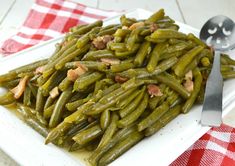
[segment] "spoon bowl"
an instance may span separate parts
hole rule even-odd
[[[226,51],[234,48],[235,46],[235,25],[233,21],[234,20],[232,20],[226,16],[220,15],[213,17],[206,22],[202,28],[200,32],[200,39],[204,41],[210,46],[212,46],[215,50],[222,51]]]

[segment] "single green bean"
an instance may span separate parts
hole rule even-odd
[[[0,105],[8,105],[13,103],[17,100],[14,98],[14,94],[10,91],[8,91],[8,92],[1,96],[0,97]]]
[[[151,43],[147,41],[145,41],[140,47],[140,48],[137,53],[134,61],[134,64],[138,66],[142,66],[143,62],[146,57],[151,51]]]
[[[160,9],[160,10],[151,15],[146,21],[147,22],[153,22],[154,23],[162,19],[163,19],[163,18],[165,14],[164,9]]]
[[[103,74],[99,72],[94,72],[88,75],[83,75],[76,80],[73,87],[73,91],[81,91],[86,89],[91,85],[102,78],[103,76]]]
[[[148,127],[149,127],[155,123],[155,122],[161,118],[161,116],[169,110],[169,106],[167,102],[164,102],[164,103],[155,109],[154,109],[152,113],[142,120],[141,121],[137,126],[138,126],[138,131],[142,131]]]
[[[96,125],[92,127],[79,133],[73,137],[73,140],[77,142],[79,145],[83,145],[91,141],[100,136],[103,132],[99,125]]]
[[[49,123],[49,127],[52,128],[56,127],[59,123],[62,117],[64,107],[67,102],[70,98],[72,94],[72,88],[70,88],[68,89],[63,92],[62,93],[57,101],[54,109]]]
[[[188,36],[183,33],[179,32],[175,30],[169,29],[157,29],[155,32],[150,35],[151,38],[158,39],[169,39],[173,38],[182,39],[186,39],[187,37]]]
[[[103,130],[104,130],[108,127],[110,123],[110,118],[111,120],[110,116],[110,112],[108,109],[106,110],[105,111],[101,113],[100,122],[100,126],[102,129]]]
[[[84,56],[82,59],[84,61],[93,61],[98,60],[102,58],[115,58],[115,56],[112,51],[108,50],[99,50],[97,51],[90,51],[86,54]]]

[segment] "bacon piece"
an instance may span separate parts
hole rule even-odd
[[[29,77],[28,76],[24,76],[26,77],[22,78],[17,86],[10,91],[13,93],[14,93],[14,97],[15,99],[19,99],[23,93],[26,87],[26,83],[27,83]]]
[[[76,69],[72,69],[68,70],[67,75],[68,80],[73,81],[74,81],[80,76],[87,72],[88,70],[85,66],[79,63],[76,64],[77,68]]]
[[[189,80],[187,79],[192,80],[193,78],[193,74],[191,69],[190,71],[188,71],[185,75],[185,80]]]
[[[37,74],[42,74],[45,68],[45,64],[44,66],[41,66],[37,68],[36,69],[34,73]]]
[[[151,97],[158,96],[162,96],[163,94],[158,86],[153,84],[150,84],[147,86],[148,92],[149,93]]]
[[[194,88],[194,82],[192,80],[188,79],[183,83],[185,84],[183,84],[185,88],[188,92],[192,92]]]
[[[106,44],[111,41],[113,40],[113,36],[109,35],[106,35],[102,36],[98,36],[97,38],[93,39],[92,43],[98,50],[102,50],[102,49],[106,48]]]
[[[49,93],[51,98],[56,98],[59,94],[59,90],[57,86],[56,87],[52,89]]]
[[[120,75],[116,75],[115,77],[115,81],[119,83],[123,83],[127,81],[128,79],[129,78],[118,76]]]
[[[133,23],[129,28],[130,30],[134,30],[134,29],[144,26],[144,22],[136,22],[138,23]]]
[[[120,64],[120,60],[115,58],[102,58],[100,59],[102,63],[103,62],[108,65]]]

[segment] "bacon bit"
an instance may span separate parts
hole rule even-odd
[[[87,72],[88,70],[85,66],[79,63],[75,64],[77,65],[77,68],[76,69],[72,69],[68,70],[67,75],[68,80],[73,81],[73,82],[80,76]]]
[[[59,94],[59,90],[57,86],[56,87],[52,89],[49,93],[51,98],[56,98]]]
[[[41,66],[37,68],[36,69],[34,73],[37,74],[42,74],[45,68],[45,64],[44,66]]]
[[[103,36],[98,36],[97,38],[93,39],[92,43],[98,50],[102,50],[102,49],[106,48],[107,43],[113,40],[113,36],[109,35],[105,35]]]
[[[24,77],[24,78],[20,80],[19,84],[14,88],[10,91],[13,93],[14,93],[14,97],[15,99],[19,99],[23,93],[26,87],[26,83],[27,83],[29,77],[27,76]]]
[[[122,29],[130,29],[126,26],[122,26]]]
[[[192,92],[194,88],[194,82],[192,80],[188,79],[183,83],[185,84],[183,84],[185,88],[188,92]]]
[[[192,80],[193,78],[193,74],[191,69],[190,71],[188,71],[185,75],[185,80],[189,80],[187,79]]]
[[[148,92],[151,96],[150,95],[151,98],[155,96],[162,96],[163,94],[158,86],[153,84],[150,84],[147,86]]]
[[[115,58],[101,58],[100,61],[103,62],[108,65],[120,64],[120,60]]]
[[[157,24],[153,23],[151,23],[150,26],[150,31],[153,32],[157,30],[158,28]]]
[[[120,75],[116,75],[115,77],[115,81],[118,83],[123,83],[127,81],[128,79],[129,78],[118,76]]]
[[[144,26],[144,22],[136,22],[138,23],[133,23],[129,28],[130,30],[134,30],[134,29]]]

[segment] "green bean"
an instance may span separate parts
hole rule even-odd
[[[76,80],[73,87],[73,91],[80,91],[84,90],[90,86],[92,84],[99,80],[103,77],[103,74],[99,72],[94,72],[88,75],[83,75]]]
[[[117,123],[119,118],[117,114],[113,113],[111,119],[110,125],[107,126],[107,128],[104,133],[101,139],[97,148],[98,149],[102,148],[103,147],[110,142],[117,129]]]
[[[124,38],[131,33],[131,30],[127,29],[117,29],[117,30],[114,35],[115,37],[119,37]]]
[[[119,102],[119,103],[116,104],[118,108],[122,109],[126,107],[128,106],[126,105],[129,105],[140,93],[141,92],[137,90],[131,94],[128,98],[124,100]]]
[[[54,109],[49,123],[49,127],[52,128],[56,127],[59,123],[62,117],[64,107],[67,102],[71,96],[72,94],[72,88],[70,88],[68,89],[63,92],[62,93],[59,98],[58,101],[57,101]]]
[[[202,82],[202,78],[203,80],[200,70],[197,68],[196,67],[193,71],[194,81],[193,91],[190,96],[186,101],[182,108],[182,112],[185,113],[186,113],[190,110],[196,99],[200,90]]]
[[[130,57],[130,56],[135,54],[138,50],[140,46],[140,44],[134,44],[133,48],[131,49],[133,50],[123,51],[115,51],[115,53],[116,57],[121,58],[126,58]]]
[[[222,73],[223,79],[235,78],[235,71],[223,71]]]
[[[79,23],[79,25],[72,27],[68,30],[71,32],[74,32],[85,26],[86,26],[86,24],[82,24],[81,26]]]
[[[103,89],[107,90],[106,87],[107,86],[114,85],[115,83],[112,79],[106,78],[101,80],[96,82],[94,92],[92,93],[97,94],[99,90],[105,90]]]
[[[221,54],[221,61],[225,61],[227,65],[228,64],[231,65],[235,65],[235,60],[231,59],[228,55],[224,54]]]
[[[128,18],[124,15],[123,14],[120,18],[121,25],[124,26],[128,26],[128,27],[132,25],[132,24],[137,22],[137,20],[133,18]]]
[[[127,126],[136,121],[142,114],[145,110],[148,104],[148,95],[149,94],[145,93],[142,99],[143,99],[137,108],[132,112],[125,117],[118,121],[118,127],[122,128]]]
[[[177,76],[182,76],[182,74],[183,74],[186,67],[203,49],[203,47],[202,46],[198,46],[194,48],[189,51],[181,57],[175,66],[174,71]]]
[[[72,62],[69,62],[65,64],[65,67],[69,69],[72,68],[77,68],[78,66],[78,64],[84,65],[87,69],[88,67],[88,70],[92,70],[105,71],[107,68],[107,64],[103,63],[104,62],[90,61],[76,61]]]
[[[189,40],[190,40],[196,43],[197,44],[203,46],[201,47],[206,47],[206,44],[194,35],[195,34],[189,33],[187,36]]]
[[[165,49],[162,53],[163,54],[170,54],[178,51],[182,51],[186,49],[191,48],[192,44],[192,43],[181,42],[170,46],[169,46],[166,48]]]
[[[73,137],[73,140],[79,144],[79,145],[83,145],[93,140],[98,137],[103,133],[102,130],[99,125],[96,125],[92,127],[79,133]]]
[[[159,106],[155,109],[154,109],[152,113],[142,120],[141,121],[137,126],[138,126],[138,131],[142,131],[148,127],[149,127],[155,123],[155,122],[161,118],[161,116],[169,110],[169,106],[167,102],[165,102]]]
[[[36,101],[36,105],[35,110],[40,113],[42,113],[44,107],[45,101],[45,97],[43,95],[43,91],[41,87],[39,87],[37,93]]]
[[[136,98],[123,109],[122,108],[119,112],[119,116],[120,114],[121,118],[123,118],[130,114],[131,112],[135,111],[139,108],[138,106],[141,102],[141,98],[142,100],[146,89],[145,85],[141,90],[140,92],[139,90],[140,93]]]
[[[186,39],[187,37],[188,36],[183,33],[179,32],[175,30],[167,29],[157,29],[155,32],[150,35],[151,38],[158,39],[168,39],[172,38],[181,39]]]
[[[84,34],[88,32],[94,28],[97,27],[101,27],[103,24],[104,23],[100,20],[97,21],[91,24],[87,24],[87,25],[82,27],[77,30],[78,31],[73,32],[73,35],[80,35]]]
[[[56,72],[51,75],[51,76],[41,87],[42,92],[44,96],[48,96],[50,91],[55,87],[65,78],[66,74],[66,72],[64,72],[56,71]]]
[[[44,137],[45,137],[47,136],[49,132],[47,128],[43,125],[41,124],[33,118],[25,118],[24,120],[26,123],[27,124],[32,128],[39,133]]]
[[[160,56],[164,49],[166,49],[167,46],[169,46],[165,43],[159,43],[161,44],[157,44],[154,48],[150,55],[150,58],[148,62],[147,67],[146,67],[148,72],[153,72],[155,69],[158,63]]]
[[[108,48],[114,51],[126,51],[127,50],[126,45],[125,43],[119,43],[109,42],[107,46]]]
[[[178,60],[176,57],[172,57],[170,58],[165,60],[160,63],[159,64],[152,73],[148,73],[147,70],[144,70],[144,72],[137,74],[137,78],[145,78],[158,75],[158,74],[162,73],[170,68],[175,64],[176,64]]]
[[[105,29],[102,30],[96,35],[100,36],[109,35],[113,35],[116,31],[119,27],[120,29],[120,25],[118,25],[111,28],[107,29]]]
[[[49,119],[51,116],[55,107],[55,104],[53,104],[48,107],[44,109],[43,116],[45,119]]]
[[[66,77],[60,82],[59,86],[58,86],[61,91],[64,91],[71,86],[72,82],[72,81],[69,80],[68,77]]]
[[[129,135],[122,141],[117,144],[111,149],[101,158],[99,162],[99,166],[104,166],[112,162],[113,161],[128,150],[133,146],[139,142],[144,136],[143,134],[138,132],[135,132]]]
[[[8,105],[13,103],[17,100],[14,98],[14,94],[10,91],[8,91],[8,92],[1,96],[0,97],[0,105]]]
[[[156,43],[155,44],[166,42],[166,39],[159,39],[153,38],[150,36],[146,36],[145,39],[146,40],[152,43]]]
[[[100,122],[100,127],[103,129],[101,130],[105,130],[109,125],[110,121],[110,112],[108,109],[106,110],[105,111],[101,113]]]
[[[73,52],[69,54],[63,58],[59,60],[55,66],[56,70],[59,70],[63,68],[66,63],[70,61],[74,58],[78,56],[80,56],[87,52],[89,50],[90,46],[88,43],[87,45],[83,46],[85,47],[79,48]]]
[[[33,85],[29,82],[28,81],[28,85],[32,93],[35,98],[37,97],[37,91],[38,91],[37,87]]]
[[[64,119],[64,122],[69,123],[79,122],[87,119],[87,116],[84,114],[82,113],[85,111],[89,109],[90,109],[90,107],[95,103],[89,102],[86,103],[77,108],[77,111],[76,111]]]
[[[55,140],[60,137],[64,135],[64,133],[68,131],[73,124],[72,123],[68,123],[64,121],[62,123],[58,124],[55,128],[50,131],[46,138],[45,143],[46,144],[47,144],[54,141]]]
[[[126,91],[123,91],[123,93],[117,96],[112,100],[107,103],[103,104],[102,104],[99,102],[95,104],[94,105],[92,109],[90,110],[86,110],[84,113],[87,115],[96,115],[102,112],[106,109],[112,107],[116,103],[121,100],[125,98],[131,94],[136,88],[133,88]]]
[[[163,18],[165,14],[164,9],[160,9],[160,10],[150,16],[146,21],[147,22],[154,22],[154,23],[162,19],[163,19]]]
[[[113,147],[120,141],[126,138],[127,136],[136,131],[136,127],[133,125],[131,125],[118,131],[113,137],[110,141],[101,148],[96,149],[89,158],[89,163],[91,163],[91,165],[97,165],[97,164],[100,159],[107,151]]]
[[[140,47],[140,48],[137,53],[134,61],[134,64],[138,66],[142,66],[143,62],[146,57],[151,51],[151,43],[147,41],[145,41]]]
[[[120,72],[130,69],[134,67],[134,64],[130,62],[123,62],[123,63],[111,65],[111,66],[110,68],[112,72],[117,73],[115,72]]]
[[[31,104],[31,91],[29,87],[27,85],[24,92],[24,96],[23,101],[24,105],[29,106],[31,106],[32,102]]]
[[[2,84],[2,83],[10,81],[17,78],[17,73],[15,72],[10,72],[12,73],[7,73],[0,76],[0,84]]]
[[[91,51],[84,55],[85,56],[81,59],[84,61],[93,61],[98,60],[102,58],[115,58],[115,56],[112,51],[108,50],[99,50],[97,51]]]
[[[177,105],[167,111],[163,116],[162,116],[160,120],[156,121],[152,126],[148,127],[145,131],[145,136],[150,136],[157,132],[158,131],[168,123],[180,114],[182,105]]]
[[[78,107],[90,100],[91,96],[92,95],[88,95],[86,98],[74,101],[74,102],[67,103],[66,106],[67,110],[69,111],[73,111],[77,110]]]

